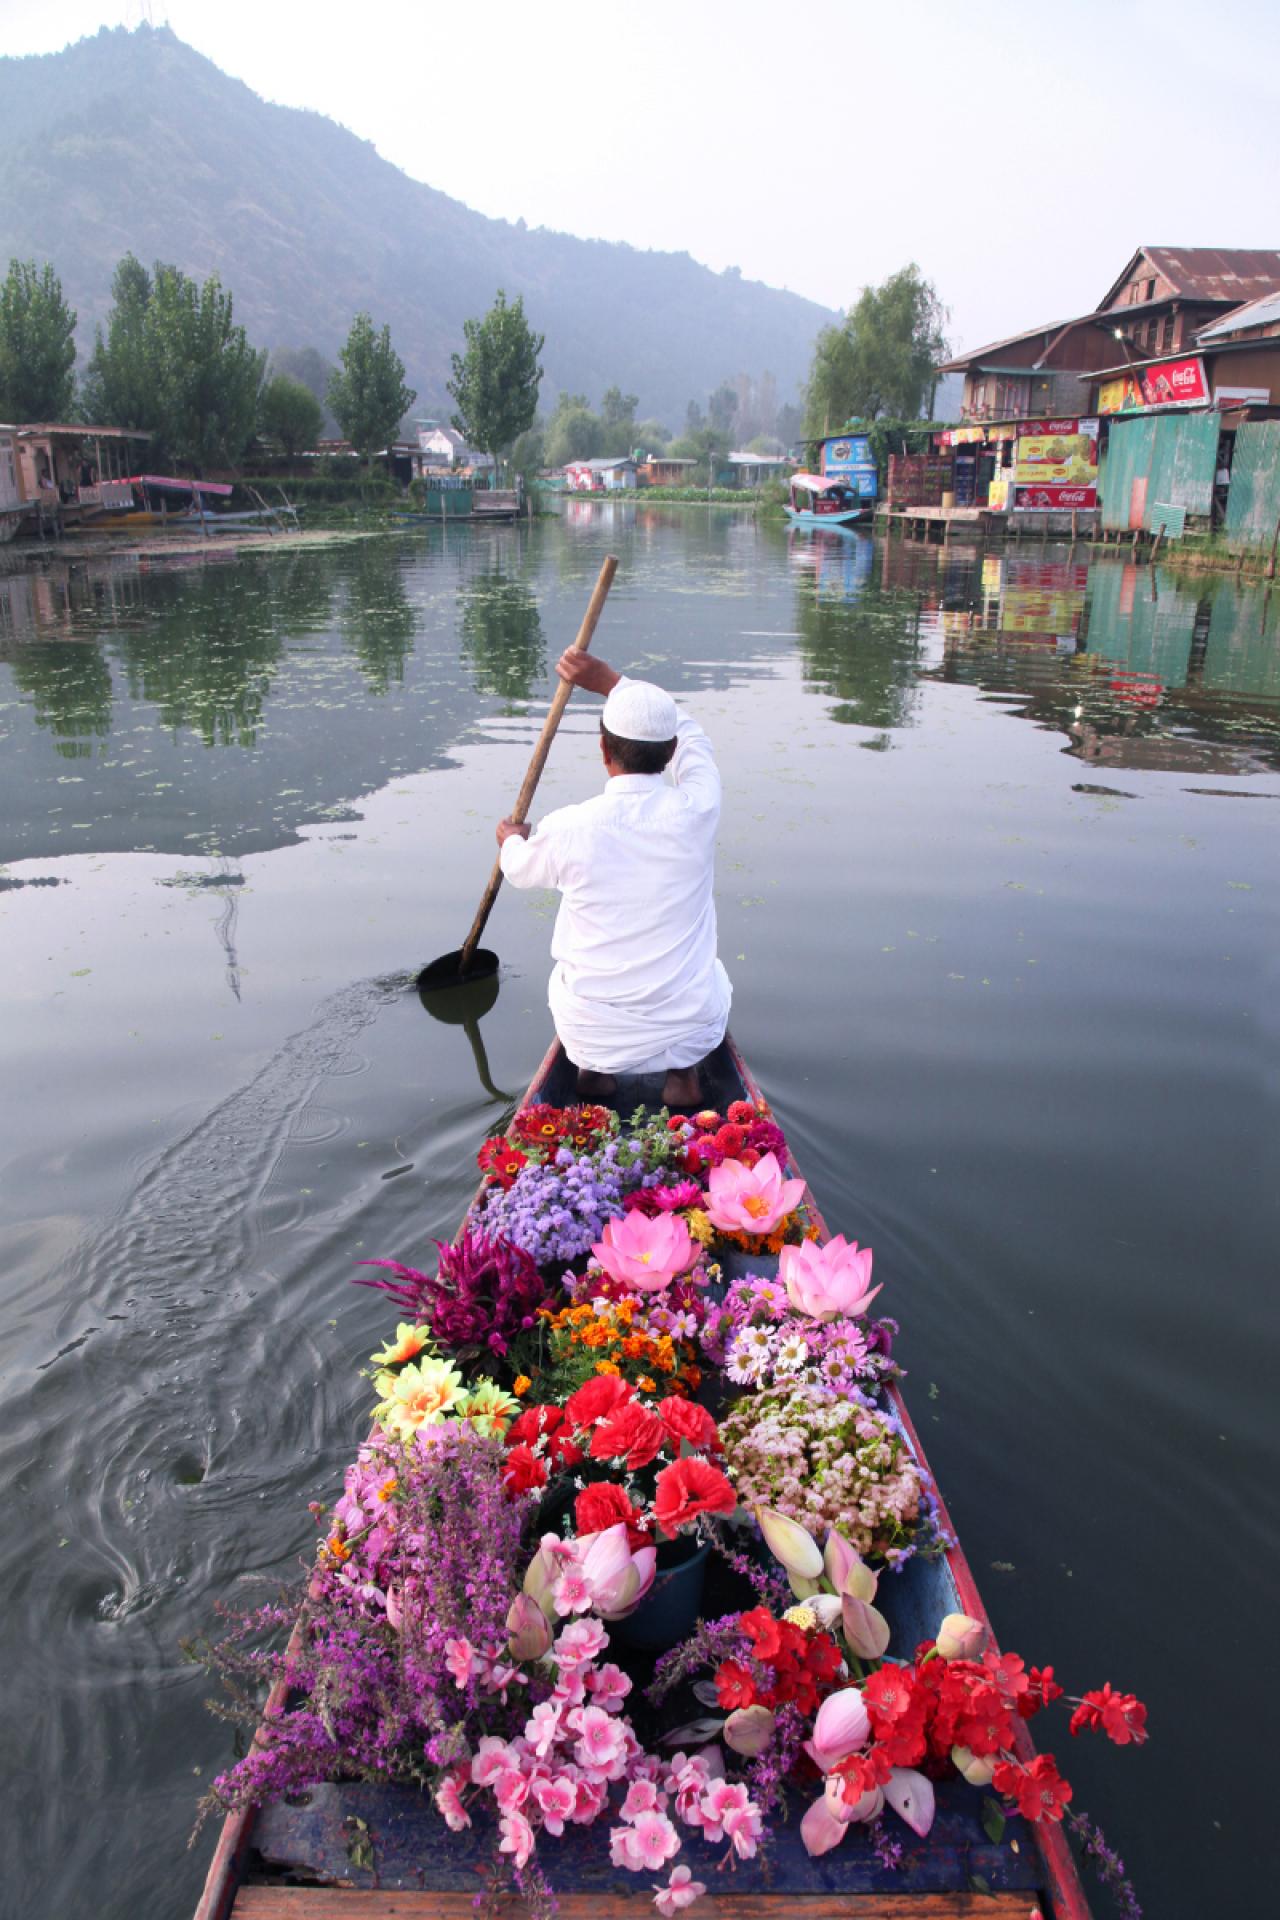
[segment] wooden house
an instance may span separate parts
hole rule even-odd
[[[690,485],[693,471],[698,463],[692,458],[679,458],[663,455],[650,455],[638,464],[637,476],[640,486],[683,487]]]
[[[149,432],[111,427],[50,424],[25,424],[0,429],[11,442],[25,515],[39,524],[73,524],[109,508],[129,506],[133,498],[129,480],[134,450],[150,442]]]

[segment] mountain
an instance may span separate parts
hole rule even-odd
[[[488,218],[398,170],[358,137],[319,114],[269,104],[162,27],[104,30],[54,55],[0,59],[0,269],[11,255],[52,260],[78,313],[82,357],[109,307],[111,272],[127,250],[147,264],[163,259],[202,279],[215,270],[234,294],[237,316],[259,347],[313,344],[332,358],[359,308],[388,324],[424,411],[444,410],[450,353],[462,345],[462,321],[486,312],[498,287],[523,296],[528,319],[545,335],[543,405],[559,390],[584,391],[594,403],[613,382],[639,395],[639,413],[681,425],[686,405],[738,370],[776,375],[779,401],[795,397],[806,375],[815,335],[836,316],[815,303],[727,272],[717,275],[685,255],[645,251]]]

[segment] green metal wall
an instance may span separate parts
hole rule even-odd
[[[1269,421],[1244,424],[1236,433],[1225,525],[1228,538],[1243,543],[1260,543],[1271,540],[1280,519],[1280,422]]]
[[[1152,531],[1162,518],[1155,510],[1162,506],[1182,509],[1182,513],[1207,517],[1211,513],[1220,421],[1216,413],[1149,416],[1114,422],[1110,430],[1102,504],[1102,525],[1109,530],[1129,529],[1135,481],[1146,484],[1141,520],[1143,530]],[[1166,530],[1171,538],[1182,531],[1175,515]]]

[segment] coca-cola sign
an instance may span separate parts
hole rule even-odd
[[[1168,407],[1207,404],[1210,397],[1203,360],[1197,357],[1160,362],[1103,384],[1099,393],[1099,409],[1103,414],[1155,410]]]
[[[1097,504],[1097,486],[1080,486],[1060,484],[1036,484],[1015,487],[1014,511],[1039,510],[1093,510]]]

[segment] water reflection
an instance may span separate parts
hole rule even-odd
[[[1067,736],[1069,752],[1082,760],[1123,768],[1238,775],[1280,767],[1280,658],[1271,592],[1263,585],[1083,555],[1078,549],[1044,548],[1035,554],[930,548],[882,542],[881,589],[906,602],[942,636],[942,657],[925,669],[927,677],[978,686],[992,695],[1011,695],[1021,716]]]
[[[807,679],[836,701],[829,714],[836,722],[879,730],[881,738],[865,744],[887,747],[889,731],[912,724],[918,704],[921,657],[919,610],[886,604],[882,595],[863,593],[872,576],[875,549],[869,534],[814,531],[789,534],[789,562],[802,586],[797,602],[796,624]]]
[[[529,699],[535,682],[544,673],[546,648],[537,604],[527,585],[497,564],[463,586],[459,598],[459,630],[461,647],[472,668],[476,689],[481,695],[499,698],[507,711]]]
[[[342,635],[358,661],[368,692],[379,696],[404,683],[406,663],[414,648],[416,617],[405,588],[403,550],[380,541],[370,540],[356,548],[353,563],[344,571],[339,619]]]

